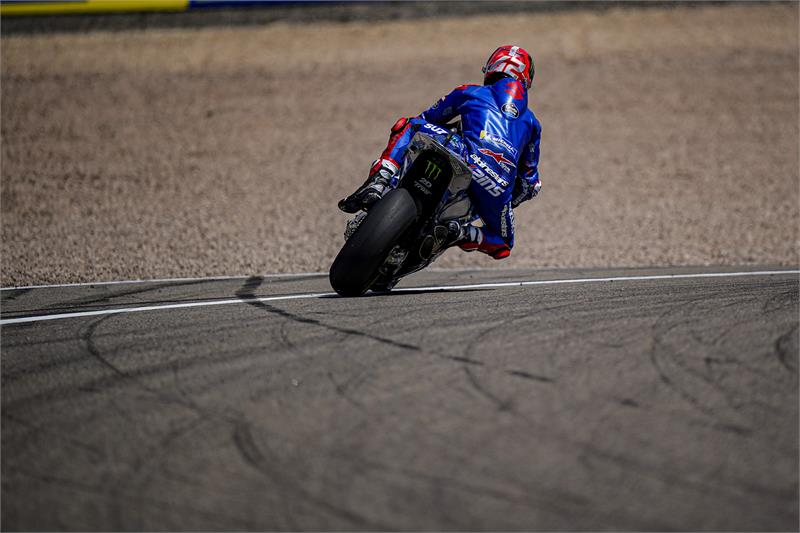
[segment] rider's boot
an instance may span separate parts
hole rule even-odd
[[[482,241],[482,234],[479,228],[470,224],[461,224],[454,220],[448,223],[448,246],[458,246],[465,251],[476,251]]]
[[[458,236],[448,246],[458,245],[463,251],[470,252],[479,250],[497,260],[506,258],[511,254],[511,249],[506,243],[496,244],[492,245],[484,241],[484,235],[481,229],[475,226],[469,225],[461,225],[451,220],[449,227],[452,234],[458,232]]]
[[[399,171],[398,165],[392,160],[384,158],[376,160],[372,165],[369,176],[363,185],[357,189],[354,193],[339,201],[338,208],[346,213],[354,213],[363,209],[367,210],[379,200],[391,187],[391,183],[393,178]]]
[[[421,258],[426,259],[438,251],[445,248],[456,245],[460,246],[467,251],[471,251],[477,248],[481,239],[480,229],[469,224],[461,224],[455,220],[451,220],[445,225],[439,225],[435,226],[432,233],[426,236],[421,243],[419,252]],[[474,248],[470,249],[464,247],[474,244]]]

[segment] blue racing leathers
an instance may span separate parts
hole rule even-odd
[[[527,89],[518,80],[503,78],[493,84],[485,86],[464,85],[455,89],[417,117],[410,119],[400,119],[393,127],[388,146],[381,157],[401,167],[411,136],[428,122],[443,127],[460,115],[465,150],[463,155],[473,172],[473,179],[468,192],[478,215],[485,222],[478,242],[461,245],[466,251],[477,249],[499,259],[508,256],[514,243],[514,223],[513,208],[536,195],[541,187],[538,171],[539,150],[541,126],[534,114],[527,106]]]

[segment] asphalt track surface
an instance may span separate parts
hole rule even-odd
[[[349,300],[332,296],[325,275],[174,281],[2,290],[2,526],[4,530],[452,530],[601,530],[798,530],[798,274],[786,274],[602,281],[413,290]],[[607,271],[431,271],[407,279],[400,287],[464,286],[483,283],[627,277],[711,272],[702,268]],[[91,311],[101,313],[16,323],[10,319]],[[154,306],[174,307],[123,313],[113,311]]]

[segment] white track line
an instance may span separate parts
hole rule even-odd
[[[499,288],[544,285],[572,284],[629,281],[641,281],[710,278],[783,275],[800,274],[800,270],[731,272],[631,276],[528,281],[501,282],[457,285],[417,287],[394,289],[393,292],[446,291],[492,288]],[[336,293],[311,293],[279,296],[193,302],[185,303],[100,310],[32,316],[0,320],[0,325],[6,325],[72,318],[152,311],[237,304],[252,302],[266,302],[287,300],[308,299],[336,296]]]
[[[242,279],[247,279],[252,276],[244,275],[237,276],[223,276],[201,277],[175,278],[147,279],[107,281],[45,285],[34,285],[14,287],[0,287],[0,291],[20,290],[27,289],[58,288],[63,288],[87,286],[120,285],[127,284],[185,282],[200,281],[220,281]],[[303,273],[269,274],[260,276],[264,278],[286,277],[290,278],[301,277],[308,277],[324,275],[328,276],[328,272],[306,272]]]
[[[127,308],[108,309],[104,310],[42,315],[18,318],[0,320],[0,325],[5,325],[70,318],[94,316],[129,313],[199,307],[239,304],[256,301],[265,302],[272,301],[317,298],[336,295],[336,293],[310,293],[308,294],[288,295],[282,296],[240,299],[236,299],[192,302],[177,304],[169,304],[157,306],[147,306]]]

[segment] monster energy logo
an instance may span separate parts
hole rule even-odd
[[[439,177],[442,169],[437,165],[431,161],[427,161],[427,165],[425,171],[425,175],[428,179],[433,180]]]

